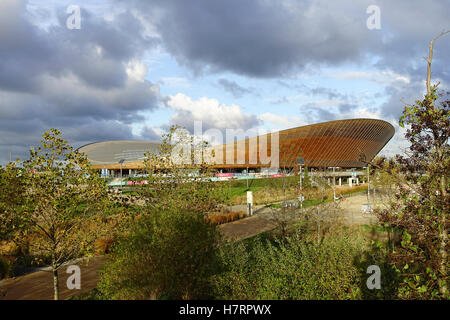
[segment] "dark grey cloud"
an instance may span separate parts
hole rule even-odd
[[[286,104],[290,103],[289,97],[288,99],[286,96],[282,96],[281,98],[275,99],[270,101],[271,104],[277,105],[282,104]]]
[[[344,113],[348,113],[357,109],[359,105],[347,103],[341,103],[343,104],[339,104],[338,109],[339,113],[344,114]]]
[[[218,1],[200,0],[185,1],[169,0],[133,1],[152,22],[160,35],[163,46],[179,63],[197,73],[226,71],[250,77],[269,78],[288,77],[301,71],[310,73],[327,66],[340,66],[348,62],[362,66],[372,66],[381,71],[392,71],[410,78],[412,83],[423,80],[426,73],[426,67],[422,57],[427,55],[429,41],[443,30],[449,30],[448,14],[450,7],[449,1],[433,0],[425,2],[421,0],[400,1],[382,0],[339,0],[335,1],[321,0],[294,0],[276,1],[254,0],[243,1],[239,0]],[[432,77],[449,81],[450,75],[448,71],[450,46],[450,35],[436,42]],[[369,15],[365,12],[369,5],[379,5],[381,12],[381,30],[370,30],[365,26]],[[289,83],[280,80],[279,84],[289,88]],[[397,97],[388,97],[395,105]],[[397,107],[393,113],[397,114],[403,107]],[[329,97],[338,98],[329,92]],[[406,95],[411,91],[405,88]]]
[[[146,126],[145,125],[141,132],[141,137],[143,140],[155,142],[160,142],[162,139],[161,135],[153,128]]]
[[[277,80],[277,84],[285,88],[292,90],[297,90],[301,91],[308,90],[309,88],[309,87],[302,83],[301,84],[293,83],[288,82],[283,80]]]
[[[337,91],[338,90],[324,87],[317,87],[309,90],[309,93],[312,95],[317,96],[315,95],[325,96],[329,99],[348,99],[348,95]]]
[[[313,103],[307,103],[300,106],[300,110],[301,117],[306,120],[310,123],[314,123],[328,121],[343,119],[347,118],[355,112],[361,106],[348,102],[344,102],[331,107],[324,106]],[[376,110],[369,108],[369,112],[376,113]]]
[[[218,84],[225,90],[232,94],[235,98],[239,98],[247,94],[252,94],[256,93],[255,88],[248,88],[241,86],[237,83],[235,81],[229,80],[222,78],[218,79]]]
[[[413,82],[406,85],[396,86],[388,86],[385,91],[388,98],[386,102],[382,104],[381,109],[382,114],[387,117],[391,117],[397,119],[400,117],[405,106],[411,104],[415,103],[416,100],[423,98],[423,94],[425,89],[425,81],[419,81],[417,82]]]
[[[238,0],[220,1],[196,0],[190,1],[156,0],[146,2],[134,1],[154,24],[161,35],[164,46],[177,60],[180,64],[185,65],[197,72],[225,70],[253,77],[275,77],[303,68],[310,64],[328,63],[333,64],[361,59],[361,45],[370,34],[365,25],[364,15],[349,15],[346,8],[326,2],[296,1],[266,1],[254,0],[242,1]],[[361,8],[361,12],[365,12],[365,7],[352,5]]]
[[[300,111],[301,115],[308,123],[312,123],[328,121],[336,120],[340,118],[339,113],[330,108],[319,106],[312,104],[306,104],[301,107]]]
[[[27,13],[27,0],[0,0],[0,162],[7,158],[10,151],[16,154],[24,153],[26,147],[36,143],[43,131],[51,127],[60,127],[75,144],[91,140],[133,137],[130,124],[141,119],[142,111],[155,109],[160,102],[158,86],[149,81],[135,78],[130,72],[129,65],[154,48],[161,48],[194,73],[228,72],[252,78],[273,78],[284,88],[345,101],[335,109],[310,105],[304,107],[302,112],[313,121],[334,119],[356,105],[352,96],[320,86],[314,88],[290,83],[300,72],[313,73],[326,66],[341,66],[346,63],[373,68],[378,71],[392,71],[410,79],[410,83],[388,84],[384,94],[386,101],[380,109],[385,117],[398,117],[406,102],[412,102],[423,95],[426,66],[422,58],[427,55],[429,41],[441,31],[450,29],[448,18],[450,4],[448,0],[417,0],[401,1],[379,0],[336,0],[285,0],[281,1],[249,0],[212,1],[208,0],[138,0],[110,0],[112,5],[121,4],[125,9],[108,21],[82,7],[82,30],[68,30],[65,26],[65,8],[55,6],[59,24],[43,28],[32,22],[47,20],[51,15],[43,8],[38,10],[34,20]],[[450,83],[449,63],[450,39],[449,34],[436,43],[433,64],[433,79],[441,79],[444,85]],[[366,7],[375,4],[381,8],[381,30],[367,30],[366,25]],[[218,83],[237,98],[255,90],[222,78]],[[198,118],[192,111],[178,110],[172,120],[185,122]],[[244,129],[257,124],[257,118],[243,117],[245,121],[238,124]],[[151,25],[156,35],[149,35],[144,24]],[[136,10],[145,20],[135,18]],[[154,137],[151,129],[144,136]]]
[[[310,65],[336,65],[346,62],[362,63],[374,57],[378,58],[377,66],[381,68],[390,68],[402,73],[408,73],[415,68],[419,74],[422,67],[414,66],[414,62],[425,54],[428,42],[441,31],[449,28],[448,17],[449,1],[431,0],[425,4],[422,0],[400,1],[378,0],[365,0],[357,1],[345,0],[331,1],[323,0],[275,1],[253,0],[244,1],[236,0],[220,1],[198,0],[187,1],[167,0],[133,1],[143,11],[161,34],[162,42],[166,48],[179,62],[198,72],[224,70],[254,77],[274,77],[301,70]],[[381,30],[370,30],[366,27],[367,7],[374,4],[379,6],[381,11]],[[449,43],[436,45],[436,49],[445,52],[450,48]],[[435,62],[443,66],[444,62]]]
[[[128,10],[117,15],[111,20],[106,20],[82,9],[82,27],[79,31],[66,28],[65,20],[68,16],[63,7],[56,7],[58,24],[43,28],[32,23],[27,14],[27,1],[0,1],[0,163],[9,160],[9,152],[13,153],[13,157],[25,157],[29,147],[38,143],[43,132],[52,127],[62,129],[65,138],[75,145],[104,139],[124,139],[133,137],[130,124],[143,119],[140,115],[142,111],[154,110],[159,104],[159,90],[158,86],[134,74],[133,67],[143,54],[157,45],[157,40],[144,35],[142,23]],[[38,14],[46,16],[43,8]]]

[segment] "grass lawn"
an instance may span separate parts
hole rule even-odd
[[[263,178],[259,179],[248,179],[248,189],[247,186],[247,180],[239,180],[223,181],[218,183],[228,184],[228,191],[231,198],[237,196],[241,196],[245,195],[247,191],[252,191],[254,192],[262,189],[268,187],[275,187],[273,186],[281,187],[282,181],[283,178]],[[298,181],[298,177],[292,176],[284,178],[287,179],[286,184],[291,185]]]

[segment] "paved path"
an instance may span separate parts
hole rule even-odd
[[[41,300],[53,298],[53,284],[51,272],[45,271],[37,271],[37,272],[14,278],[0,281],[0,299],[16,300],[17,299],[37,299]],[[276,226],[270,219],[272,210],[263,206],[257,206],[253,216],[219,226],[220,232],[228,239],[244,239],[272,229]],[[77,263],[81,269],[81,290],[68,290],[66,286],[66,281],[69,274],[66,273],[66,267],[60,268],[60,299],[67,299],[76,294],[94,289],[98,281],[99,277],[97,272],[104,263],[106,258],[102,256],[90,259],[88,263],[84,262]],[[345,221],[350,224],[369,224],[375,222],[376,218],[370,215],[361,214],[361,205],[367,203],[367,196],[359,195],[347,198],[341,202],[342,214]]]
[[[0,299],[13,300],[49,300],[53,299],[53,277],[51,271],[38,271],[33,273],[18,277],[4,280],[0,282]],[[67,266],[61,266],[59,273],[60,299],[67,299],[76,294],[94,289],[99,279],[97,271],[104,263],[106,258],[102,256],[89,259],[89,261],[82,261],[77,263],[81,270],[81,290],[68,290],[66,284],[67,278],[71,275],[66,273]]]
[[[230,240],[236,240],[248,238],[275,228],[276,224],[273,219],[274,212],[281,209],[274,209],[260,205],[255,207],[254,215],[250,217],[221,225],[218,227],[224,237]],[[346,199],[340,201],[339,205],[340,209],[338,212],[342,219],[345,223],[354,225],[357,224],[371,224],[376,223],[377,219],[373,214],[365,214],[361,212],[362,205],[367,204],[367,196],[359,194],[345,198]],[[240,206],[233,206],[233,210],[238,211],[246,211],[246,205],[242,205]],[[291,215],[294,219],[300,217],[300,210],[298,209]],[[315,207],[309,207],[304,210],[304,214],[308,214],[313,211]]]

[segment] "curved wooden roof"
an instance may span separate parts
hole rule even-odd
[[[351,119],[326,122],[283,130],[278,133],[279,166],[295,167],[298,158],[304,158],[305,166],[312,167],[362,167],[366,164],[360,160],[362,156],[368,162],[376,156],[393,136],[395,132],[394,127],[386,121],[374,119]],[[213,167],[222,168],[270,167],[273,166],[260,159],[261,152],[270,156],[272,155],[272,138],[277,136],[268,134],[224,145],[212,147],[217,158],[222,157],[222,161],[213,161]],[[109,141],[90,144],[80,148],[79,152],[85,152],[95,168],[119,169],[119,156],[130,155],[122,164],[122,168],[138,169],[143,167],[142,158],[137,157],[133,158],[133,150],[157,149],[158,143],[139,141]],[[245,157],[238,155],[238,144],[242,148],[245,144]],[[262,150],[263,141],[267,141],[267,150]]]

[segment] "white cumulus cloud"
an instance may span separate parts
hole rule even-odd
[[[216,99],[213,98],[203,97],[197,100],[192,100],[189,96],[179,93],[177,95],[169,97],[166,105],[175,111],[175,112],[171,119],[171,123],[180,125],[192,131],[195,121],[202,121],[202,125],[204,129],[212,128],[223,129],[241,129],[246,130],[255,126],[260,122],[256,116],[252,114],[245,114],[240,106],[235,104],[228,105],[222,104]]]

